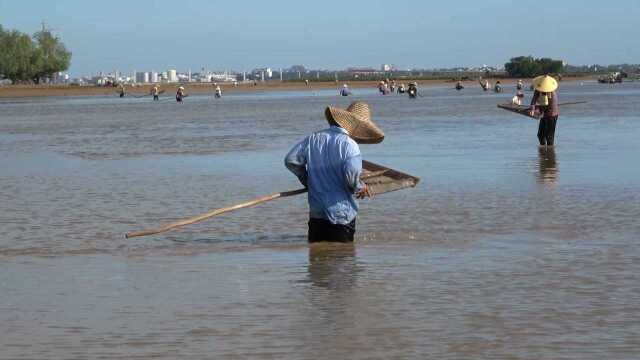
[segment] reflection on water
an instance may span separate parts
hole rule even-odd
[[[355,285],[357,274],[360,270],[356,260],[356,251],[353,243],[338,244],[326,243],[315,243],[309,245],[309,258],[308,273],[310,281],[314,286],[331,290],[342,290],[350,288]]]
[[[539,182],[545,184],[553,186],[557,183],[558,179],[558,167],[556,157],[555,147],[546,147],[540,146],[538,149],[538,161],[539,169],[538,178]]]

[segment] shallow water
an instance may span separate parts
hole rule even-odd
[[[511,87],[499,96],[468,88],[460,92],[442,87],[423,89],[424,97],[379,96],[372,90],[356,90],[354,98],[340,99],[331,91],[231,94],[217,101],[205,96],[191,96],[184,102],[107,98],[0,99],[0,358],[245,358],[360,358],[635,359],[640,351],[640,251],[635,243],[640,233],[639,131],[640,82],[617,86],[562,84],[560,102],[586,100],[587,104],[561,108],[555,150],[537,148],[537,122],[494,107],[511,99]],[[294,189],[300,186],[281,161],[290,146],[310,132],[324,127],[323,108],[329,104],[344,106],[356,98],[370,102],[374,118],[387,135],[383,144],[361,146],[365,158],[423,178],[417,188],[384,195],[362,202],[355,247],[307,246],[305,197],[283,199],[161,235],[125,240],[123,234],[277,191]]]

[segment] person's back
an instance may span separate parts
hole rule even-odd
[[[285,165],[308,189],[308,199],[310,211],[308,242],[328,241],[352,242],[354,237],[358,207],[356,199],[371,196],[367,185],[359,178],[362,171],[362,158],[358,143],[372,144],[381,142],[384,138],[384,134],[372,121],[369,106],[362,102],[353,102],[346,110],[329,106],[325,110],[325,116],[330,128],[311,134],[295,145],[286,156],[284,161]]]
[[[335,224],[348,224],[354,219],[359,209],[354,194],[359,188],[359,177],[361,169],[362,160],[358,144],[350,138],[345,130],[336,126],[331,126],[330,128],[317,132],[309,136],[293,149],[287,157],[287,167],[291,169],[291,164],[298,162],[306,163],[306,177],[305,181],[309,191],[308,196],[310,208],[310,217],[328,220]],[[291,160],[297,155],[299,159]]]

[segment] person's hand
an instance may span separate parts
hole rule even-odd
[[[535,111],[533,108],[529,110],[529,116],[531,116],[531,117],[535,116]]]
[[[356,198],[361,199],[367,198],[368,197],[372,197],[372,195],[367,184],[365,183],[363,188],[360,192],[356,193]]]

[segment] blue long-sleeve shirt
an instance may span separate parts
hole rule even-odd
[[[325,130],[314,133],[295,145],[285,157],[285,166],[296,175],[303,185],[308,186],[308,199],[311,218],[326,219],[335,224],[348,224],[357,216],[358,206],[354,194],[361,191],[364,187],[364,183],[359,179],[362,171],[362,157],[357,143],[349,137],[347,131],[337,126],[332,126]]]

